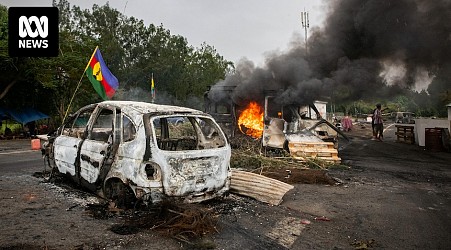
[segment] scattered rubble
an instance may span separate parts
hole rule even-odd
[[[357,241],[357,240],[350,244],[354,247],[354,249],[362,250],[376,247],[376,241],[373,239],[369,239],[371,240],[365,240]]]
[[[118,209],[109,203],[97,204],[90,204],[85,208],[88,214],[97,219],[107,219],[113,217],[117,217],[122,218],[122,222],[114,225],[109,229],[114,233],[122,235],[135,234],[141,231],[150,229],[158,231],[160,234],[175,238],[188,243],[192,240],[217,231],[216,225],[217,223],[217,213],[213,208],[197,204],[186,204],[164,201],[160,205],[150,206],[144,206],[129,210]]]
[[[231,163],[231,168],[242,169],[252,171],[263,168],[272,168],[276,167],[283,168],[310,169],[326,169],[332,166],[336,166],[341,159],[337,157],[336,161],[328,161],[318,158],[306,157],[301,159],[300,156],[297,160],[291,156],[290,153],[282,149],[278,149],[262,147],[261,139],[257,139],[244,135],[237,134],[237,135],[229,140],[232,148]],[[322,142],[322,144],[329,148],[329,144]]]

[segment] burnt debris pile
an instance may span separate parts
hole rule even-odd
[[[151,206],[146,209],[132,210],[123,210],[120,216],[124,218],[123,223],[111,226],[110,230],[118,234],[133,234],[143,230],[155,230],[164,235],[169,237],[173,237],[181,241],[190,242],[205,235],[217,232],[217,216],[214,210],[200,204],[181,204],[173,202],[165,201],[160,204]],[[111,212],[103,210],[106,214]]]

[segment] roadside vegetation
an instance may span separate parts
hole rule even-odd
[[[62,119],[81,77],[82,83],[69,110],[74,111],[87,104],[101,101],[83,72],[96,46],[100,48],[108,67],[120,81],[120,86],[113,99],[151,102],[151,81],[152,73],[155,83],[157,102],[163,104],[172,104],[188,106],[200,109],[202,102],[198,100],[204,93],[208,86],[224,78],[227,73],[233,70],[233,63],[224,59],[213,46],[203,43],[197,46],[190,45],[186,37],[172,33],[162,25],[147,24],[133,17],[128,17],[108,5],[100,6],[95,3],[90,11],[71,4],[66,0],[52,2],[59,10],[60,26],[60,35],[59,39],[60,51],[58,58],[12,58],[8,56],[8,9],[0,4],[0,105],[13,108],[34,107],[58,120]]]
[[[69,111],[72,112],[89,103],[101,101],[83,72],[95,47],[98,45],[109,68],[120,81],[120,85],[113,99],[151,102],[151,78],[153,73],[156,91],[156,103],[181,105],[203,110],[203,96],[208,87],[224,79],[235,72],[235,64],[219,54],[213,46],[205,43],[192,46],[186,37],[172,33],[162,25],[147,24],[137,18],[126,16],[116,9],[111,8],[108,3],[102,6],[93,3],[92,9],[82,9],[66,0],[54,0],[52,5],[58,7],[60,14],[59,56],[52,58],[12,58],[8,56],[8,9],[0,4],[0,106],[12,108],[33,107],[51,116],[58,126],[69,106],[70,100],[76,89],[78,82],[82,81]],[[381,87],[373,84],[376,91],[382,93],[383,99],[371,98],[353,100],[350,93],[359,86],[338,86],[333,92],[328,102],[330,106],[328,112],[335,113],[350,114],[354,116],[371,113],[377,102],[388,108],[387,112],[408,111],[423,117],[446,117],[445,105],[451,102],[451,93],[449,87],[449,75],[429,73],[441,76],[433,78],[428,88],[418,92],[406,87]]]

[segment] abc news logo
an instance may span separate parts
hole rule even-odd
[[[58,9],[55,7],[10,7],[8,12],[9,36],[8,46],[9,48],[9,56],[14,57],[51,57],[58,56],[58,39],[59,35],[58,24]]]
[[[19,48],[48,48],[48,40],[44,40],[48,35],[48,19],[46,16],[42,16],[39,20],[36,16],[32,16],[28,18],[25,16],[21,16],[19,19],[19,36],[24,39],[19,41]],[[27,36],[31,38],[35,38],[39,35],[43,39],[31,40],[26,40]],[[36,30],[33,32],[31,25],[33,22],[36,26]]]

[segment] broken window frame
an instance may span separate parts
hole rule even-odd
[[[64,135],[72,137],[77,138],[85,139],[87,134],[87,128],[92,115],[95,112],[96,106],[91,105],[81,110],[75,114],[71,115],[68,121],[66,121],[57,133],[60,135]],[[76,122],[80,119],[81,116],[88,119],[84,122],[84,126],[76,126]]]
[[[228,138],[223,132],[218,124],[216,124],[212,118],[208,116],[190,115],[179,115],[154,115],[149,118],[150,122],[149,123],[152,131],[151,136],[156,143],[155,143],[160,150],[169,151],[177,151],[198,150],[225,147],[228,143]],[[184,118],[185,122],[181,125],[179,125],[179,128],[183,126],[192,126],[193,135],[176,137],[172,137],[171,130],[175,130],[177,126],[168,122],[167,118],[172,118],[170,117]],[[205,134],[203,130],[203,125],[200,123],[208,123],[212,130],[210,135]],[[156,125],[155,120],[160,118],[159,129]],[[216,132],[216,137],[214,138],[211,136]],[[195,146],[189,145],[195,142]],[[215,140],[217,142],[215,147]],[[182,145],[182,147],[178,146]]]
[[[121,144],[130,142],[134,141],[137,137],[137,129],[135,124],[132,119],[128,116],[122,113],[121,112],[121,117],[120,121],[121,121],[120,127],[121,133],[120,137],[121,139]],[[127,124],[124,124],[124,119],[128,120],[127,121]],[[128,137],[125,135],[128,134]],[[127,131],[128,129],[128,133]]]
[[[111,108],[103,107],[99,107],[96,111],[91,117],[92,121],[89,122],[88,132],[87,138],[90,140],[112,143],[117,140],[115,130],[116,132],[116,110]],[[102,114],[106,111],[107,112],[111,112],[111,114]],[[100,124],[97,122],[101,121],[104,123]],[[105,122],[103,122],[106,121],[106,125]]]

